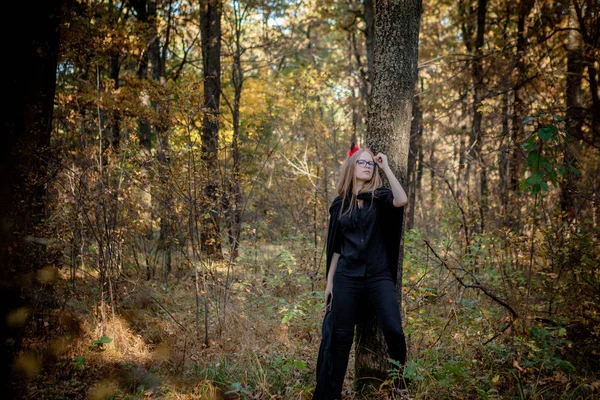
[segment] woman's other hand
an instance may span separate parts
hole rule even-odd
[[[388,167],[388,159],[386,155],[382,153],[378,153],[375,157],[374,160],[381,169],[383,170]]]
[[[324,299],[325,301],[325,307],[327,307],[331,301],[333,296],[332,291],[333,285],[328,283],[326,288],[325,291]]]

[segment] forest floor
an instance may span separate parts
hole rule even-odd
[[[66,270],[60,271],[54,286],[55,308],[34,321],[30,337],[24,343],[25,350],[15,364],[16,378],[14,383],[21,398],[34,399],[310,399],[315,382],[315,366],[320,340],[320,328],[323,315],[322,291],[312,289],[309,264],[284,246],[267,246],[228,273],[234,277],[225,308],[224,303],[228,272],[226,262],[205,266],[199,280],[198,299],[194,272],[189,270],[176,270],[167,280],[124,277],[114,284],[115,308],[99,306],[101,295],[97,277],[91,272],[77,275],[74,286]],[[419,308],[406,315],[411,397],[424,399],[453,398],[469,399],[496,398],[542,399],[547,398],[584,399],[600,398],[600,375],[595,363],[595,370],[577,369],[575,359],[555,355],[568,353],[574,344],[564,338],[564,332],[543,330],[554,339],[544,338],[544,346],[530,338],[525,347],[533,352],[531,356],[514,357],[515,347],[524,348],[516,340],[499,340],[485,347],[469,331],[468,321],[457,314],[444,325],[438,315]],[[351,355],[344,391],[344,399],[389,399],[388,386],[384,381],[377,391],[369,394],[355,394],[352,389],[353,359]],[[584,350],[594,355],[598,347]],[[319,289],[323,283],[320,279],[315,286]]]

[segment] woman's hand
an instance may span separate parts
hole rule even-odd
[[[385,174],[390,184],[393,195],[393,205],[396,207],[400,207],[404,206],[407,202],[407,197],[406,193],[391,169],[388,164],[388,159],[386,155],[382,153],[378,153],[375,157],[374,160],[380,168]]]
[[[388,159],[386,155],[382,153],[378,153],[375,157],[374,160],[381,169],[384,170],[389,167],[388,164]]]
[[[332,300],[333,293],[332,295],[333,284],[328,283],[326,288],[324,298],[325,296],[325,307],[327,307]]]

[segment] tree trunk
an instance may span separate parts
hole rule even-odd
[[[515,69],[517,78],[513,85],[514,95],[512,123],[512,152],[509,165],[510,171],[510,189],[513,191],[518,191],[519,185],[519,178],[521,167],[521,160],[519,152],[519,147],[524,140],[523,135],[523,127],[522,122],[526,109],[524,102],[524,83],[527,78],[527,71],[523,56],[526,50],[527,45],[526,34],[526,20],[534,4],[533,0],[521,0],[519,6],[519,11],[517,27],[517,41],[515,57]]]
[[[509,186],[508,177],[508,160],[507,156],[509,147],[507,143],[510,137],[509,114],[509,100],[508,91],[502,95],[502,147],[500,148],[499,163],[499,175],[500,183],[499,188],[500,192],[499,195],[501,204],[503,220],[506,218],[508,209],[508,190]]]
[[[474,58],[471,67],[471,71],[474,89],[472,109],[473,115],[472,127],[470,137],[469,149],[472,149],[472,155],[470,158],[475,161],[474,165],[478,167],[479,172],[480,190],[480,210],[481,218],[479,227],[482,232],[484,228],[484,217],[488,209],[487,190],[487,175],[485,169],[486,167],[481,154],[482,144],[482,136],[481,127],[483,115],[478,110],[481,102],[484,99],[483,90],[484,92],[482,58],[482,48],[484,44],[485,24],[487,0],[478,0],[477,17],[477,29],[475,41]]]
[[[157,172],[160,185],[158,212],[160,220],[160,228],[157,248],[163,253],[163,268],[165,283],[171,271],[171,246],[169,238],[171,234],[172,191],[169,187],[170,153],[170,144],[168,135],[169,119],[169,109],[168,100],[164,92],[166,83],[165,68],[165,51],[168,46],[170,25],[167,26],[167,36],[161,53],[161,43],[157,27],[157,0],[149,0],[148,5],[149,18],[148,23],[148,53],[151,66],[151,76],[158,89],[159,97],[152,100],[152,107],[155,111],[157,119],[155,125],[157,162]],[[168,24],[170,24],[170,8],[169,10]]]
[[[147,245],[152,239],[152,197],[151,192],[152,188],[151,181],[151,144],[152,132],[151,123],[146,117],[142,116],[139,121],[139,139],[141,166],[140,167],[140,195],[142,206],[142,213],[141,217],[142,221],[141,250],[146,262],[146,278],[151,279],[154,275],[154,267],[148,264],[150,259],[147,255]],[[138,79],[142,80],[147,80],[148,76],[148,68],[149,56],[148,47],[152,40],[152,35],[149,31],[148,27],[149,19],[149,7],[148,0],[136,0],[131,2],[136,12],[137,19],[141,22],[146,30],[146,48],[143,52],[138,66],[137,75]],[[140,95],[140,100],[145,107],[151,107],[148,91],[143,91]]]
[[[391,168],[402,183],[406,186],[410,135],[410,127],[418,58],[418,42],[421,8],[421,0],[395,0],[393,1],[378,1],[376,5],[376,38],[374,50],[374,61],[372,93],[369,110],[368,137],[369,144],[374,151],[387,153]],[[384,378],[388,369],[387,350],[375,318],[360,323],[357,329],[355,368],[356,383],[359,390],[372,383],[372,378]],[[398,286],[399,301],[401,304],[402,255],[401,251],[397,282]]]
[[[408,161],[408,180],[409,184],[408,188],[408,212],[406,225],[406,229],[413,229],[414,224],[415,205],[417,185],[417,160],[421,158],[421,144],[420,144],[422,132],[422,114],[419,105],[419,96],[415,94],[413,103],[411,127],[410,132],[410,149]]]
[[[2,145],[0,149],[0,261],[0,341],[3,345],[0,351],[2,380],[0,384],[5,398],[17,398],[13,391],[12,360],[19,352],[26,323],[38,320],[32,311],[43,312],[46,304],[38,302],[40,298],[54,299],[53,295],[40,296],[39,287],[33,287],[35,280],[25,278],[46,265],[46,250],[42,225],[45,212],[45,200],[48,169],[56,167],[51,163],[52,155],[49,148],[51,133],[60,37],[59,30],[64,11],[64,0],[48,0],[32,6],[26,2],[11,2],[4,5],[4,12],[9,18],[22,19],[4,25],[3,37],[11,39],[6,41],[6,53],[11,55],[11,62],[4,62],[6,82],[8,89],[2,117]],[[9,323],[7,314],[25,306],[31,317],[22,323]],[[38,298],[35,310],[31,308],[34,294]]]
[[[567,135],[565,148],[563,150],[564,160],[565,164],[572,165],[576,162],[573,146],[576,144],[576,139],[581,137],[583,118],[581,96],[581,90],[584,66],[584,56],[583,56],[581,35],[577,28],[577,17],[574,4],[570,2],[568,22],[570,30],[568,34],[567,51],[566,94],[566,119]],[[562,184],[560,202],[561,210],[573,216],[575,211],[573,194],[574,186],[574,176],[569,168],[568,174]]]
[[[113,150],[117,153],[120,145],[120,122],[121,118],[119,110],[112,110],[112,118],[110,130],[109,145]],[[110,61],[110,77],[114,84],[113,88],[115,91],[119,89],[119,76],[120,68],[119,51],[115,49],[113,54],[111,54]]]
[[[234,91],[234,95],[233,104],[231,104],[233,131],[232,146],[232,160],[233,164],[229,187],[229,191],[227,205],[227,226],[231,252],[230,258],[234,260],[238,257],[239,240],[241,232],[241,191],[240,182],[242,174],[241,165],[240,140],[240,110],[242,93],[244,80],[245,80],[241,57],[244,50],[241,40],[241,28],[247,15],[246,8],[242,10],[238,1],[233,1],[233,8],[234,17],[233,26],[233,63],[231,75]]]
[[[375,20],[374,15],[375,11],[374,0],[364,0],[365,40],[366,45],[367,63],[367,79],[366,104],[368,104],[373,81],[372,79],[373,67],[375,36]]]
[[[200,7],[200,25],[204,81],[204,106],[205,110],[202,123],[202,153],[203,167],[206,173],[204,214],[208,216],[206,223],[202,230],[202,247],[210,257],[222,258],[219,228],[219,209],[217,176],[219,125],[219,112],[221,85],[220,81],[221,67],[220,63],[221,49],[221,24],[222,4],[220,0],[201,0]]]

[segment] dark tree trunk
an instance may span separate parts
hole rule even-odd
[[[215,170],[218,160],[219,115],[221,84],[220,80],[221,68],[220,62],[221,50],[221,26],[222,4],[220,0],[200,0],[200,26],[202,49],[204,84],[204,92],[203,97],[205,110],[202,123],[202,158],[204,167],[207,172],[207,181],[205,187],[205,212],[209,217],[202,231],[202,247],[209,256],[217,258],[222,258],[219,228],[219,214],[218,187]]]
[[[241,26],[244,16],[240,15],[239,2],[235,11],[234,50],[232,74],[232,80],[234,88],[234,97],[232,107],[233,133],[232,148],[233,165],[229,191],[228,224],[229,238],[231,246],[231,259],[235,260],[238,254],[239,238],[241,231],[241,214],[239,208],[241,204],[241,194],[240,181],[242,173],[241,168],[240,145],[240,112],[241,98],[244,80],[244,76],[241,61],[242,48],[241,37]]]
[[[474,91],[472,108],[473,116],[473,120],[470,138],[469,149],[473,149],[471,159],[474,160],[479,172],[480,194],[480,231],[484,230],[484,217],[488,209],[487,180],[486,167],[481,153],[482,145],[482,133],[481,128],[483,115],[477,110],[484,98],[484,91],[482,59],[482,48],[484,44],[485,26],[487,0],[478,0],[477,17],[477,31],[475,40],[474,59],[471,66]]]
[[[120,119],[121,119],[119,110],[113,110],[112,114],[112,118],[110,130],[109,145],[114,151],[118,151],[120,143]],[[119,89],[119,79],[120,65],[119,54],[118,50],[115,50],[110,59],[110,77],[114,84],[113,88],[115,91]]]
[[[411,213],[414,217],[417,201],[417,193],[420,199],[422,199],[421,193],[423,170],[424,151],[423,150],[423,131],[424,127],[422,122],[423,114],[421,110],[419,110],[419,115],[420,121],[417,139],[416,140],[418,150],[418,154],[416,176],[414,185],[415,185],[414,191],[415,195],[411,206],[409,203],[409,207],[412,207]],[[421,81],[421,92],[424,90],[423,79]],[[419,202],[422,211],[423,204]],[[415,218],[411,217],[411,221]]]
[[[364,10],[365,32],[365,37],[367,60],[367,83],[368,81],[366,103],[368,103],[372,86],[373,62],[374,57],[375,31],[375,9],[374,0],[364,0]]]
[[[502,146],[499,153],[499,177],[500,181],[499,190],[500,190],[499,197],[501,202],[503,222],[505,225],[509,222],[508,219],[509,179],[510,181],[509,158],[512,148],[510,143],[511,135],[510,126],[509,103],[510,103],[509,96],[510,84],[509,80],[505,78],[502,86],[504,90],[502,98]],[[511,8],[509,3],[506,3],[505,14],[503,28],[506,32],[510,24],[511,14]]]
[[[412,229],[414,225],[414,220],[417,185],[417,160],[422,159],[421,149],[422,123],[422,114],[419,105],[419,96],[416,95],[413,102],[412,117],[410,133],[410,149],[408,161],[408,181],[409,185],[407,189],[408,191],[408,212],[406,225],[406,229]]]
[[[592,133],[596,142],[600,139],[600,96],[598,90],[598,72],[596,68],[597,57],[600,43],[600,17],[598,16],[600,11],[600,6],[596,0],[574,1],[570,3],[572,7],[571,12],[575,14],[579,23],[578,29],[582,39],[585,44],[585,51],[584,55],[588,73],[590,92],[592,103],[590,109],[591,119],[590,123]]]
[[[503,217],[505,218],[507,214],[508,202],[508,189],[509,185],[508,178],[508,160],[507,155],[509,146],[507,142],[510,137],[509,114],[509,98],[508,92],[503,94],[502,99],[502,146],[500,150],[499,161],[499,175],[500,183],[499,187],[500,191],[499,196],[501,201],[502,213]]]
[[[406,185],[408,176],[407,171],[410,137],[410,127],[418,58],[418,42],[421,8],[421,0],[394,0],[392,1],[378,1],[376,5],[376,16],[373,81],[368,123],[368,143],[375,152],[381,151],[388,155],[391,168],[402,183]],[[377,378],[385,377],[388,367],[386,347],[376,321],[372,318],[360,324],[357,329],[355,368],[356,382],[359,390],[364,386],[373,383],[368,377]],[[399,298],[401,303],[402,250],[397,277]]]
[[[487,8],[487,0],[477,0],[477,11],[471,7],[467,10],[466,4],[462,1],[458,3],[460,13],[464,21],[462,24],[463,39],[467,50],[473,56],[470,61],[471,73],[471,78],[473,86],[473,98],[471,106],[472,118],[471,130],[469,134],[469,138],[467,160],[465,172],[465,181],[469,186],[472,168],[474,165],[478,173],[480,192],[480,210],[481,218],[479,229],[483,231],[484,221],[483,219],[488,207],[487,198],[487,177],[485,164],[481,154],[482,142],[482,133],[481,128],[483,115],[478,111],[480,104],[484,99],[484,78],[482,62],[482,48],[484,44],[486,12]],[[469,20],[473,19],[476,13],[476,25],[475,29],[469,24]],[[460,190],[457,186],[457,194],[460,199]],[[473,41],[473,33],[475,30],[475,37]],[[461,161],[460,166],[464,165]]]
[[[7,314],[21,307],[26,307],[31,315],[33,296],[38,296],[45,291],[33,286],[32,280],[24,278],[45,266],[47,255],[44,242],[40,239],[45,236],[42,227],[45,210],[45,188],[49,169],[54,168],[51,162],[53,156],[49,150],[56,82],[56,72],[60,40],[59,29],[64,12],[62,0],[48,0],[31,7],[29,3],[13,2],[5,4],[4,12],[9,18],[24,19],[12,24],[4,24],[3,37],[11,39],[6,41],[6,54],[10,54],[11,60],[5,63],[5,83],[8,87],[2,118],[2,145],[0,149],[0,266],[0,301],[1,383],[4,398],[16,398],[12,385],[6,384],[14,378],[11,371],[12,359],[20,350],[25,324],[38,319],[34,315],[21,324],[8,324]],[[35,307],[38,312],[46,305],[37,298]],[[53,296],[43,296],[49,300]]]
[[[515,63],[514,68],[517,78],[513,83],[514,96],[513,107],[511,141],[512,146],[510,158],[509,169],[510,184],[509,188],[513,191],[518,191],[519,185],[519,179],[522,161],[519,152],[519,147],[524,140],[523,135],[523,128],[522,121],[526,111],[526,106],[524,102],[524,88],[527,77],[527,69],[523,59],[527,46],[526,20],[534,4],[533,0],[521,0],[519,4],[519,10],[517,28],[517,41],[515,55]]]
[[[571,2],[569,9],[569,29],[567,47],[566,95],[566,122],[567,132],[566,145],[563,151],[564,159],[565,164],[573,165],[575,162],[575,156],[573,147],[577,141],[573,140],[581,137],[581,133],[583,120],[583,112],[581,98],[581,90],[584,66],[584,57],[583,53],[581,35],[577,28],[577,17],[574,4]],[[573,194],[575,177],[569,169],[568,174],[565,178],[561,187],[561,196],[560,200],[561,210],[568,213],[570,215],[574,215],[574,198]]]

